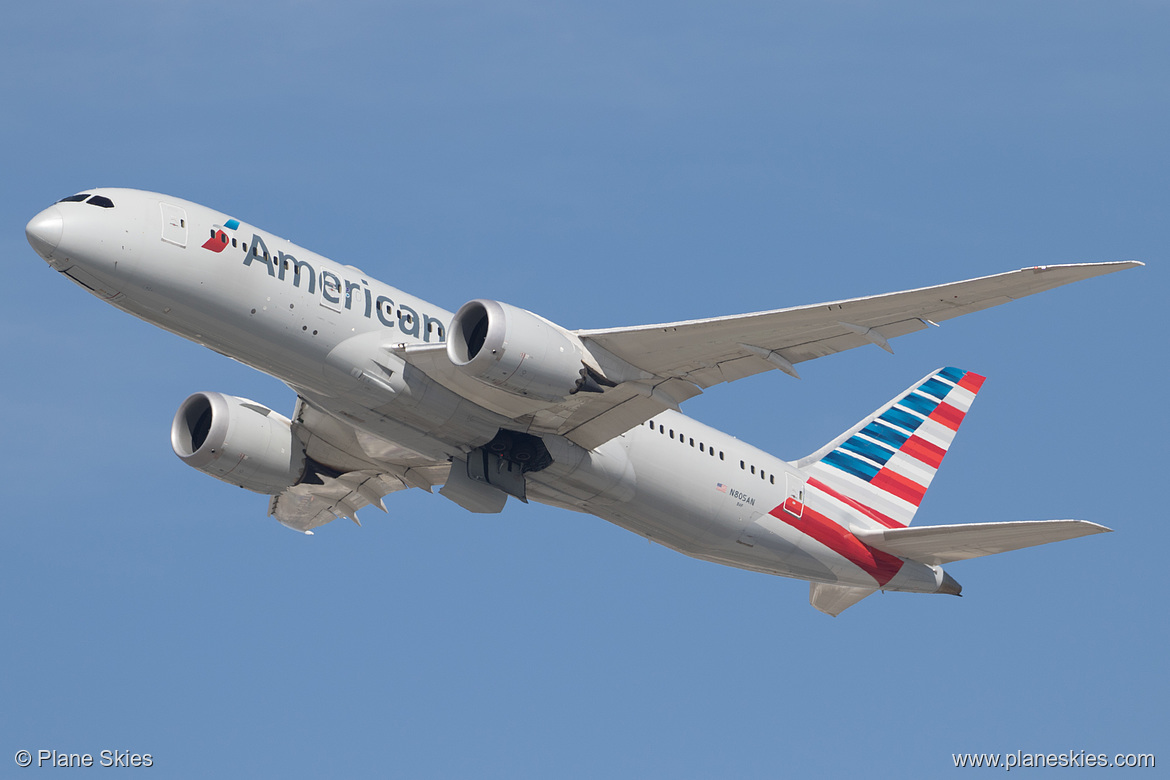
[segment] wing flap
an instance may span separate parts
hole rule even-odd
[[[390,474],[370,472],[349,472],[337,477],[324,477],[321,484],[301,484],[289,488],[271,500],[268,513],[287,527],[306,533],[337,518],[348,518],[359,524],[356,511],[371,504],[386,512],[381,500],[384,496],[407,487],[401,479]]]
[[[877,530],[853,528],[852,533],[866,545],[902,558],[934,565],[938,565],[1111,531],[1103,526],[1083,520],[1047,520],[1043,521],[1023,521],[895,528]]]
[[[614,406],[603,410],[591,419],[574,425],[565,437],[586,449],[592,449],[622,433],[631,429],[669,408],[667,404],[651,398],[635,394]]]

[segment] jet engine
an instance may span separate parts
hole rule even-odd
[[[602,392],[601,384],[612,384],[586,366],[586,348],[576,336],[531,312],[498,301],[479,299],[464,304],[454,316],[448,333],[447,352],[451,362],[466,374],[486,384],[496,386],[514,394],[552,402],[563,400],[580,391]]]
[[[205,473],[234,485],[262,494],[275,495],[300,482],[306,471],[305,446],[292,430],[290,420],[268,408],[247,399],[210,392],[199,392],[188,397],[179,408],[172,423],[171,438],[173,451],[187,464]]]

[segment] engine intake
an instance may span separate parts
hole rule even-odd
[[[211,392],[199,392],[188,397],[179,408],[172,423],[171,440],[173,450],[185,463],[205,473],[229,483],[261,494],[276,495],[301,481],[306,471],[305,446],[292,431],[290,420],[268,408],[247,399]]]
[[[501,388],[514,394],[552,402],[563,400],[580,391],[600,392],[599,377],[591,373],[585,364],[586,352],[584,346],[576,336],[531,312],[495,300],[475,299],[463,305],[452,319],[447,345],[448,358],[464,373],[484,383]]]

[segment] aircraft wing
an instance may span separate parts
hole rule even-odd
[[[529,402],[460,374],[447,358],[442,344],[403,348],[397,353],[439,382],[468,399],[521,421],[529,431],[559,433],[589,450],[714,385],[777,368],[797,377],[795,364],[872,343],[890,351],[888,340],[950,319],[1084,279],[1142,265],[1134,260],[1102,263],[1041,266],[937,286],[885,294],[740,315],[631,327],[574,331],[604,368],[619,365],[624,380],[600,394],[581,393],[558,405],[525,406]]]
[[[681,378],[703,388],[775,368],[780,368],[871,343],[888,348],[886,340],[928,327],[928,323],[936,323],[1081,280],[1141,265],[1134,261],[1041,266],[932,287],[742,315],[635,327],[577,331],[578,336],[597,344],[642,369],[659,376]]]
[[[1102,263],[1042,266],[952,283],[906,291],[749,314],[635,327],[576,331],[579,337],[670,384],[661,387],[663,394],[680,401],[716,384],[734,381],[775,367],[797,377],[795,364],[872,343],[890,351],[888,340],[949,319],[1088,278],[1142,265],[1134,260]],[[653,411],[628,425],[629,416],[605,412],[585,421],[569,437],[601,442],[653,416]],[[686,384],[692,387],[680,397],[676,389]]]

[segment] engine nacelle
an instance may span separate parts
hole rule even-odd
[[[179,408],[173,420],[171,438],[173,450],[185,463],[205,473],[234,485],[263,494],[276,495],[301,481],[306,467],[305,446],[292,431],[290,420],[268,408],[247,399],[211,392],[199,392],[188,397]]]
[[[531,312],[494,300],[478,299],[464,304],[454,316],[448,333],[447,352],[452,363],[469,376],[517,395],[526,396],[546,401],[560,401],[583,389],[598,392],[600,388],[585,367],[586,350],[576,336]]]

